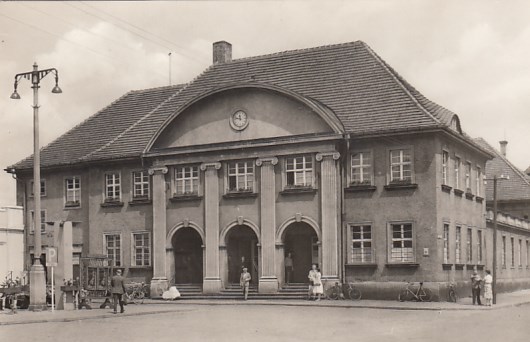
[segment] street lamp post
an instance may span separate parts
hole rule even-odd
[[[33,218],[34,240],[34,255],[32,265],[29,272],[30,286],[30,304],[29,309],[33,311],[40,311],[46,309],[46,284],[44,268],[40,260],[42,252],[41,231],[41,214],[40,191],[40,160],[39,137],[38,96],[39,83],[45,76],[51,73],[55,75],[55,86],[52,90],[52,93],[63,93],[58,84],[58,71],[54,68],[42,70],[38,70],[38,65],[34,63],[32,72],[20,73],[15,75],[14,91],[10,98],[13,99],[21,99],[17,91],[18,83],[22,78],[30,80],[32,84],[33,94],[33,111],[34,147],[33,170],[33,187],[34,209]]]

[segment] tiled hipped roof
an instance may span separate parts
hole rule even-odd
[[[73,164],[81,162],[134,157],[140,157],[152,137],[166,120],[184,105],[201,95],[216,89],[232,85],[248,83],[270,85],[287,89],[313,101],[317,101],[331,109],[342,123],[346,133],[357,135],[396,131],[448,127],[455,114],[427,99],[409,84],[368,47],[364,42],[356,42],[283,52],[269,55],[238,59],[225,63],[211,66],[187,85],[152,89],[130,92],[53,142],[42,150],[41,160],[42,166]],[[31,156],[13,166],[17,169],[30,168],[32,161]]]
[[[486,163],[486,176],[489,180],[494,177],[494,175],[500,176],[501,175],[510,177],[508,179],[498,180],[497,195],[498,200],[530,200],[530,181],[527,176],[498,151],[489,144],[482,138],[478,138],[474,140],[484,148],[493,153],[495,157]],[[493,181],[487,181],[486,186],[486,200],[493,200]]]

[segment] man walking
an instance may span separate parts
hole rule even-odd
[[[243,290],[244,298],[245,302],[248,298],[249,288],[249,286],[251,280],[251,276],[246,267],[244,267],[243,270],[242,274],[241,272],[240,284]]]
[[[118,269],[115,276],[111,280],[111,290],[113,298],[113,309],[114,309],[113,313],[117,315],[117,305],[119,301],[121,311],[119,312],[124,313],[124,307],[123,296],[126,292],[125,287],[125,279],[122,275],[120,269]]]
[[[474,271],[472,276],[471,277],[472,293],[472,297],[473,305],[477,304],[482,306],[480,296],[481,289],[480,287],[482,279],[481,278],[476,271]]]

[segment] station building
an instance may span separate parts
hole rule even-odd
[[[363,294],[390,292],[405,281],[425,281],[436,289],[454,279],[466,281],[472,270],[491,266],[486,216],[484,177],[487,162],[495,155],[463,132],[458,115],[424,97],[362,41],[232,60],[232,46],[225,41],[213,44],[213,64],[187,84],[128,92],[41,150],[43,245],[51,243],[45,222],[65,220],[74,222],[74,256],[105,254],[119,267],[127,268],[129,277],[149,280],[154,298],[171,284],[201,284],[203,293],[216,293],[239,280],[241,266],[247,266],[260,293],[276,293],[285,283],[284,258],[290,252],[294,263],[293,283],[305,283],[311,263],[318,263],[326,285],[360,280],[369,285]],[[32,157],[6,168],[18,177],[17,200],[25,209],[26,227],[32,227]],[[27,228],[28,254],[32,254],[32,231]]]

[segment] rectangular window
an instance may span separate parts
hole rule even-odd
[[[390,150],[390,183],[412,183],[412,154],[411,149],[401,149],[397,150]]]
[[[199,183],[199,171],[198,166],[178,166],[175,170],[175,195],[198,195]]]
[[[480,167],[477,167],[476,176],[476,196],[481,197],[482,191],[482,172]]]
[[[119,202],[121,198],[121,182],[119,173],[106,173],[105,176],[105,202]]]
[[[136,171],[132,173],[133,185],[133,199],[148,199],[150,190],[150,179],[149,175],[147,171]]]
[[[373,172],[372,165],[372,159],[371,152],[357,152],[352,154],[351,159],[351,185],[371,185],[372,183]]]
[[[41,224],[41,233],[44,233],[46,229],[46,210],[41,210],[40,220]],[[31,232],[33,233],[34,231],[35,217],[33,209],[30,213],[31,217],[30,233]]]
[[[467,229],[466,250],[467,253],[466,262],[469,264],[473,263],[472,262],[473,249],[472,248],[472,229],[467,228],[469,229]]]
[[[521,267],[522,267],[522,252],[523,254],[522,249],[523,251],[522,241],[523,240],[519,239],[518,261],[518,266]]]
[[[252,192],[254,188],[254,166],[253,162],[249,161],[232,162],[228,163],[228,192]]]
[[[442,184],[444,185],[448,185],[448,168],[449,156],[449,152],[445,151],[442,151]]]
[[[460,264],[461,262],[461,228],[460,226],[456,226],[455,235],[455,262],[456,264]]]
[[[501,261],[501,265],[504,267],[506,267],[506,237],[504,236],[502,236],[502,240]]]
[[[81,185],[79,177],[70,177],[65,179],[65,207],[74,207],[80,205],[81,195]]]
[[[392,236],[391,243],[391,262],[414,262],[413,235],[412,224],[408,223],[409,224],[391,224],[391,232]]]
[[[46,183],[45,179],[41,179],[40,182],[40,195],[41,197],[46,196]],[[29,188],[30,197],[33,197],[34,195],[34,182],[32,181],[30,181],[30,190]]]
[[[443,253],[444,263],[447,264],[449,263],[449,224],[445,223],[443,226]]]
[[[455,157],[455,189],[460,189],[460,176],[461,160],[459,157]]]
[[[513,236],[510,240],[511,244],[511,266],[514,267],[515,265],[515,245]]]
[[[121,259],[121,238],[120,234],[104,234],[106,253],[107,257],[111,259],[112,266],[116,266],[118,267],[122,266]]]
[[[312,156],[300,156],[296,157],[290,157],[286,158],[286,184],[287,188],[292,188],[303,187],[307,188],[312,187],[313,183],[313,160]]]
[[[352,225],[351,228],[352,239],[351,262],[354,263],[369,263],[373,262],[372,243],[372,232],[371,225]]]
[[[477,264],[479,264],[479,265],[483,263],[482,259],[483,255],[483,245],[482,238],[483,240],[482,234],[482,230],[478,230],[477,233]]]
[[[465,177],[465,181],[466,191],[468,192],[472,192],[471,187],[471,174],[472,170],[471,163],[469,162],[466,163]]]
[[[139,233],[132,233],[133,240],[133,244],[132,263],[133,266],[149,266],[151,257],[150,252],[150,234],[147,232],[143,232]]]

